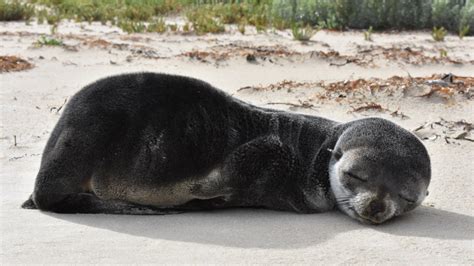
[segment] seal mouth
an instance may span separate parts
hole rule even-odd
[[[353,206],[348,206],[347,209],[352,213],[348,214],[352,217],[365,224],[375,225],[379,225],[389,219],[375,220],[371,219],[360,215],[355,209]]]
[[[352,204],[349,199],[349,197],[342,199],[336,199],[338,208],[352,218],[353,218],[365,224],[376,225],[378,225],[384,222],[389,219],[371,219],[367,217],[360,215],[356,209]]]

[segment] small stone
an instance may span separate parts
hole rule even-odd
[[[252,63],[256,63],[256,59],[255,55],[251,54],[248,54],[246,57],[247,62]]]

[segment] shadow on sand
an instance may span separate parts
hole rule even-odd
[[[46,213],[53,217],[75,223],[122,233],[149,238],[247,248],[295,248],[313,246],[326,241],[341,233],[353,230],[373,230],[393,235],[455,240],[473,240],[474,217],[427,207],[421,207],[414,211],[385,224],[377,226],[363,225],[339,212],[307,215],[256,209],[236,209],[187,213],[173,215],[151,216],[103,215],[86,215],[80,214],[72,215]]]

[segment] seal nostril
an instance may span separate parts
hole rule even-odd
[[[378,201],[374,200],[369,205],[369,214],[370,212],[371,216],[374,216],[385,211],[385,206],[383,202]]]

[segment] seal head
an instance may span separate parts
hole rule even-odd
[[[354,121],[342,125],[342,130],[333,149],[329,165],[330,186],[338,207],[341,211],[362,222],[372,224],[379,224],[418,207],[428,193],[427,189],[430,182],[431,174],[429,155],[421,142],[415,135],[391,122],[380,118],[369,118]]]

